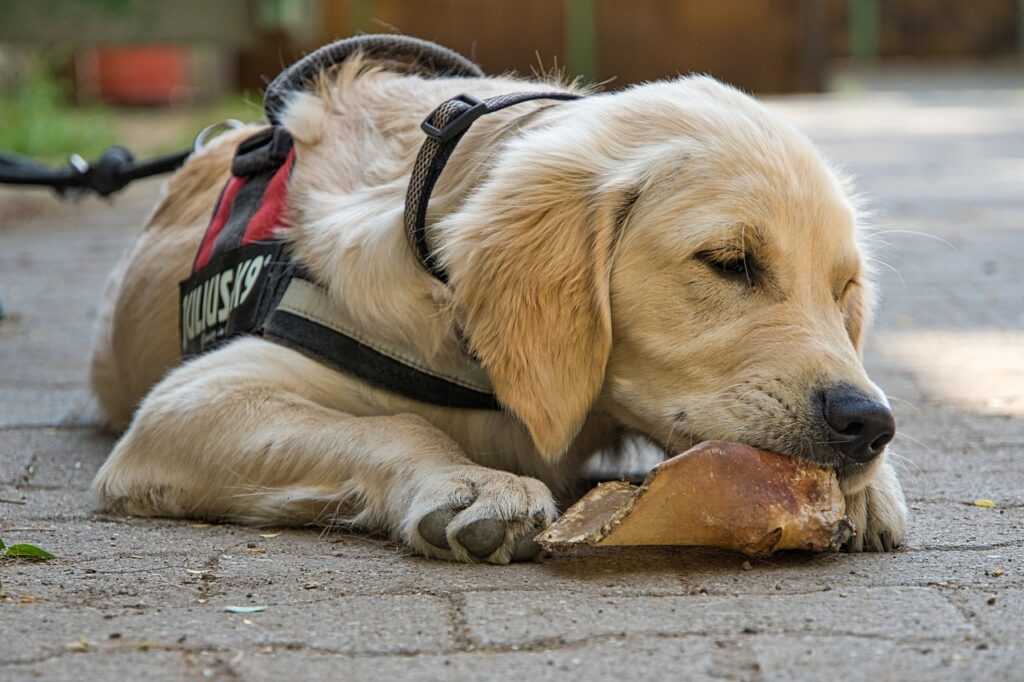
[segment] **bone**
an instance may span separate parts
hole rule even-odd
[[[599,485],[566,511],[559,520],[535,538],[544,549],[554,552],[570,550],[582,546],[649,545],[706,546],[738,551],[750,557],[764,557],[780,550],[835,551],[854,534],[852,523],[845,517],[845,501],[834,472],[796,458],[759,450],[737,443],[708,441],[656,466],[639,487],[620,480]]]

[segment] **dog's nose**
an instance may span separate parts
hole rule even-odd
[[[847,385],[837,385],[825,389],[822,395],[824,418],[830,432],[829,442],[837,450],[853,461],[866,463],[879,455],[895,435],[895,420],[891,411],[886,405]]]

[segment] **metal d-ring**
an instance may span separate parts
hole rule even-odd
[[[195,154],[205,147],[208,142],[219,134],[244,127],[245,124],[237,119],[229,118],[229,119],[211,124],[203,128],[196,136],[191,149]]]

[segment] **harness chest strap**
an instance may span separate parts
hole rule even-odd
[[[181,284],[181,332],[183,357],[206,352],[243,333],[260,335],[373,385],[418,401],[449,407],[501,410],[485,370],[469,357],[440,368],[420,357],[412,345],[372,338],[368,330],[361,329],[291,257],[280,232],[288,227],[283,221],[283,208],[295,155],[291,137],[283,127],[273,126],[240,144],[232,165],[232,177],[224,188],[195,259],[192,276]],[[430,250],[426,233],[426,220],[430,194],[455,148],[476,118],[511,106],[535,99],[569,100],[579,98],[576,94],[537,92],[502,96],[479,101],[463,94],[440,105],[421,125],[427,136],[417,156],[407,194],[404,219],[408,240],[423,267],[440,281],[447,282],[447,276]]]
[[[458,408],[500,410],[486,372],[478,364],[471,362],[456,364],[443,369],[429,366],[419,359],[414,348],[396,341],[387,342],[369,337],[330,298],[323,288],[305,279],[293,277],[280,301],[265,324],[263,331],[265,338],[298,351],[330,366],[368,382],[423,402]]]

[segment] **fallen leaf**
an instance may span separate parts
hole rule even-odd
[[[266,610],[267,606],[227,606],[223,608],[225,612],[236,614],[247,614],[258,613]]]
[[[80,639],[74,642],[71,642],[65,645],[66,649],[72,652],[83,653],[89,651],[90,647],[89,643],[85,639]]]
[[[207,523],[194,523],[189,525],[194,528],[203,528],[210,527],[211,524]]]
[[[982,508],[993,508],[997,505],[993,500],[985,498],[981,498],[974,500],[974,506]]]
[[[16,544],[7,547],[4,553],[5,556],[43,561],[47,561],[55,558],[54,555],[34,545],[28,544]]]

